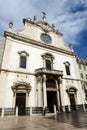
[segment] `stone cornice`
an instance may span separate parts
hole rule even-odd
[[[22,36],[18,34],[13,33],[11,32],[5,31],[4,34],[5,37],[10,37],[14,39],[28,43],[34,45],[38,46],[49,49],[55,51],[59,52],[70,55],[75,56],[75,53],[70,51],[66,50],[53,46],[44,44],[38,41],[36,41],[32,39],[27,38],[27,37]]]
[[[62,77],[64,78],[61,79],[69,80],[80,81],[81,81],[81,79],[69,78]]]
[[[0,72],[7,72],[11,73],[24,74],[31,75],[35,75],[35,73],[26,72],[22,71],[13,70],[5,69],[0,69]]]
[[[15,73],[19,74],[23,74],[32,75],[36,75],[36,73],[25,72],[21,71],[12,70],[4,69],[0,69],[0,73],[3,72]],[[62,77],[62,79],[68,80],[81,81],[81,79],[69,78]]]
[[[77,57],[76,59],[78,64],[87,65],[87,59],[85,59]]]

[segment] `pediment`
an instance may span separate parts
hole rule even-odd
[[[63,35],[60,31],[56,30],[54,24],[49,24],[47,21],[45,16],[42,17],[44,18],[40,21],[37,21],[37,18],[35,16],[33,20],[31,18],[23,19],[24,26],[25,25],[30,25],[31,26],[32,25],[36,27],[37,26],[41,28],[43,28],[41,29],[47,33],[49,33],[51,31],[52,32],[56,32],[54,33],[58,34],[62,36]]]
[[[30,83],[24,82],[19,82],[21,81],[17,82],[14,82],[13,86],[11,87],[14,94],[15,97],[15,95],[19,90],[26,91],[28,94],[29,95],[30,90],[31,92],[31,87]]]
[[[78,90],[76,87],[72,86],[67,86],[66,92],[69,94],[72,93],[77,93],[77,89]]]

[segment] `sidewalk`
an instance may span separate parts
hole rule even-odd
[[[0,120],[0,130],[87,130],[82,128],[80,128],[80,129],[73,126],[69,124],[61,122],[56,120],[50,119],[49,120],[47,115],[47,117],[45,116],[46,117],[42,116],[23,116],[25,117],[21,116],[23,117],[1,117]],[[54,117],[56,118],[55,115]]]

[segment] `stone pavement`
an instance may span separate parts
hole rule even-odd
[[[64,113],[60,113],[56,116],[52,116],[48,118],[56,120],[59,122],[62,122],[72,125],[77,128],[86,128],[87,130],[87,112],[83,111],[72,111],[74,112]]]
[[[14,117],[16,116],[10,117],[0,117],[0,130],[87,130],[87,129],[83,128],[78,128],[73,125],[71,125],[71,124],[60,121],[57,120],[57,116],[53,115],[55,116],[44,116],[46,117],[42,116],[37,116],[33,115],[35,116],[26,116]]]

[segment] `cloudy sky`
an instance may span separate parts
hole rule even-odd
[[[0,35],[3,35],[3,32],[8,29],[8,24],[10,20],[13,20],[14,24],[13,30],[14,29],[21,29],[23,26],[22,19],[25,18],[31,17],[33,20],[33,16],[37,16],[38,20],[42,19],[42,12],[45,12],[48,21],[51,25],[52,23],[55,25],[56,29],[60,30],[64,35],[64,37],[63,35],[65,43],[67,46],[69,42],[72,42],[74,50],[79,57],[86,58],[87,60],[87,0],[0,0]]]

